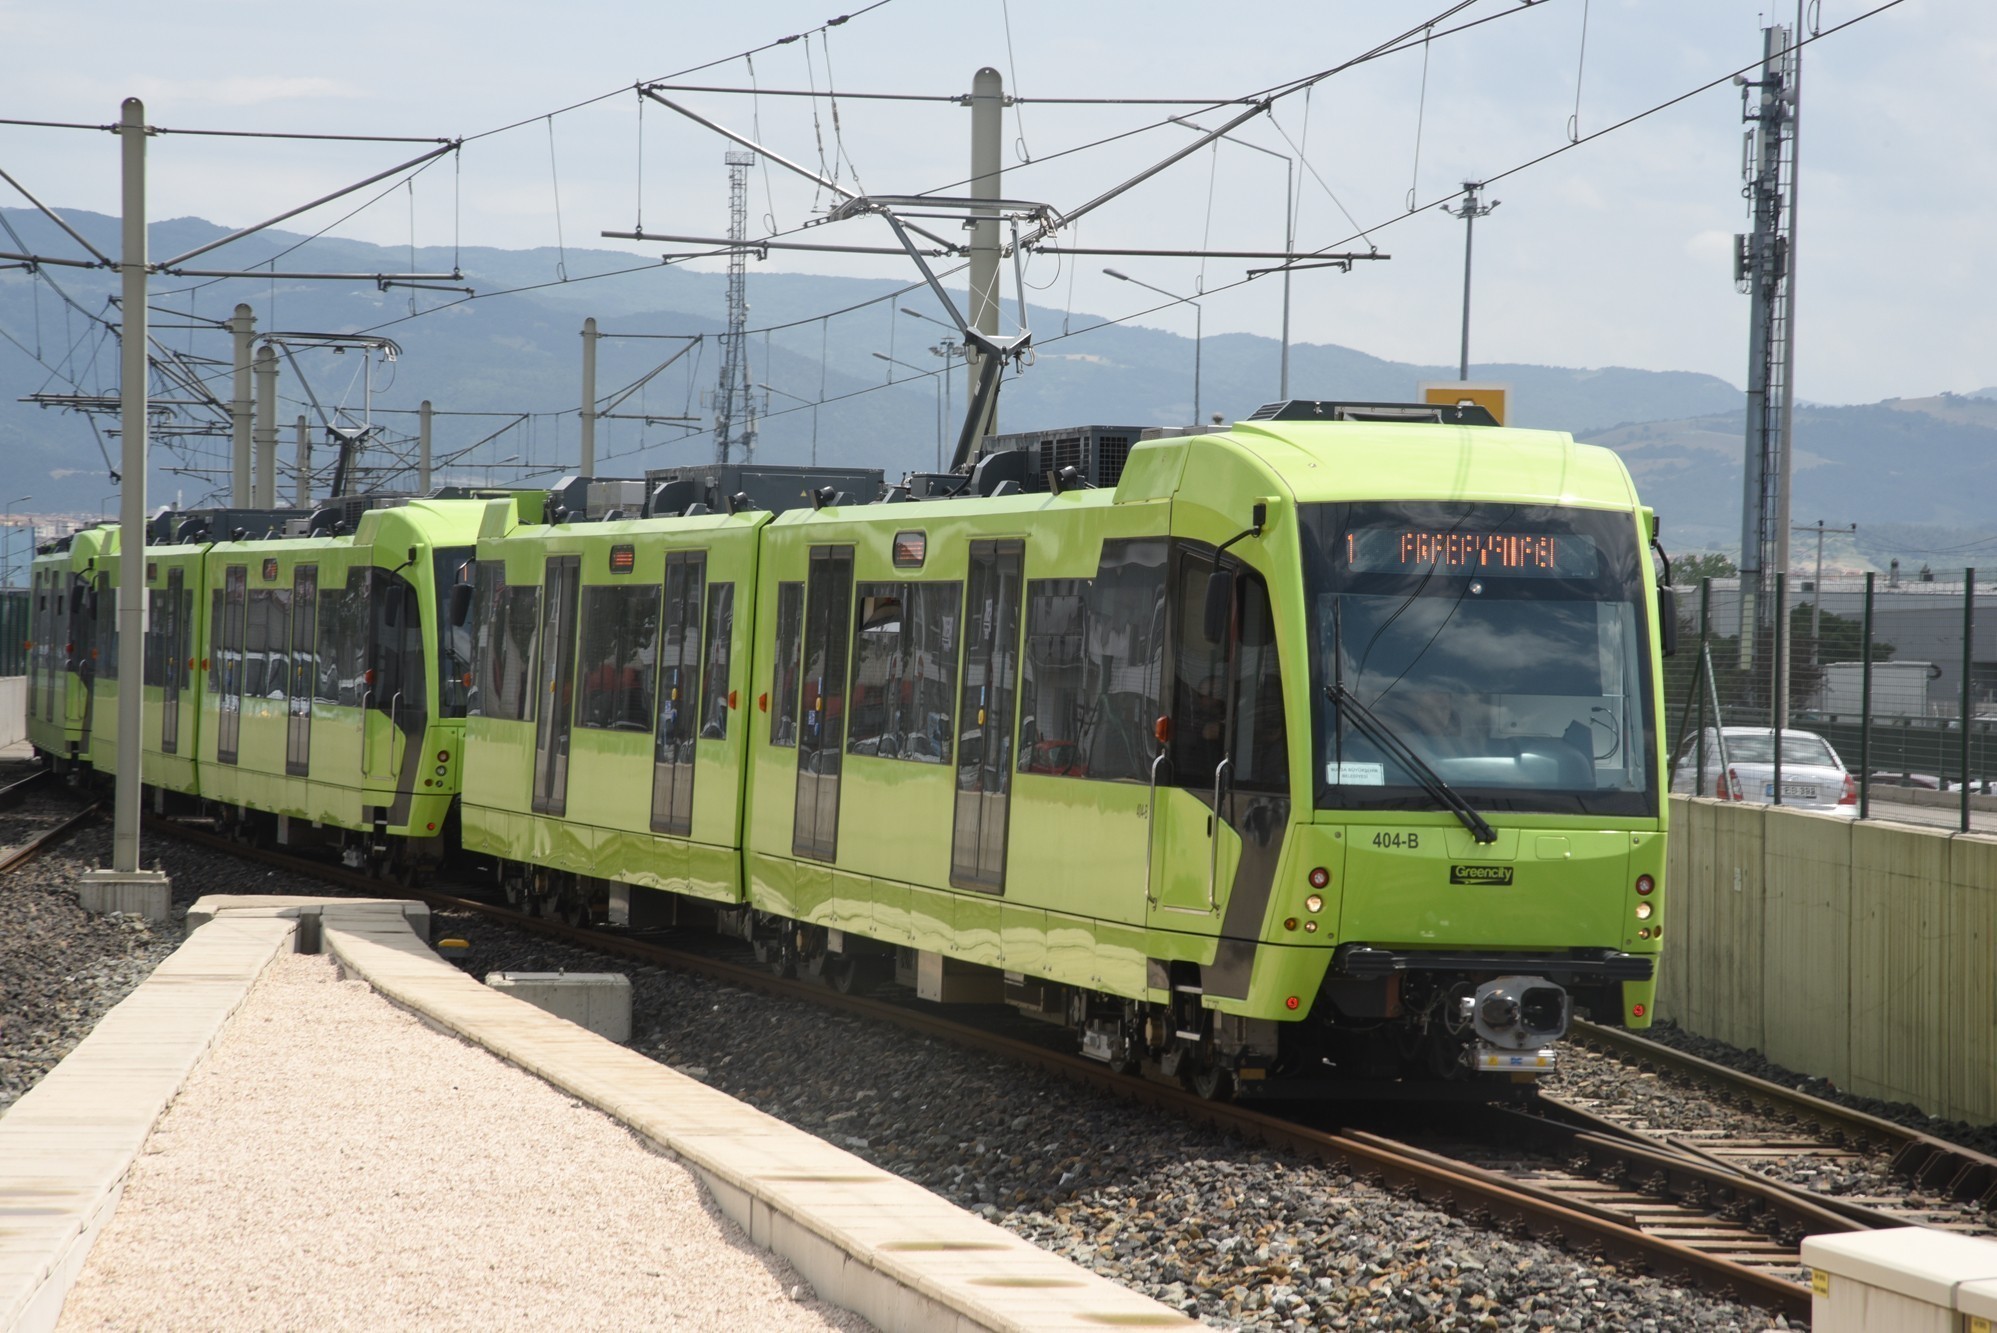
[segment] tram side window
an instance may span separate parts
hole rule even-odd
[[[264,695],[269,698],[282,700],[289,695],[290,631],[293,591],[291,587],[277,587],[268,590],[269,608],[266,630],[266,669]]]
[[[728,725],[732,634],[733,630],[733,582],[709,584],[707,596],[700,735],[702,739],[725,739]]]
[[[245,697],[262,697],[265,693],[267,637],[270,614],[270,594],[268,589],[252,589],[247,592],[247,604],[244,635],[243,693]]]
[[[539,622],[539,585],[506,586],[503,565],[488,561],[477,569],[475,664],[473,670],[474,684],[470,701],[470,713],[504,720],[527,721],[534,718],[533,657]]]
[[[95,606],[97,642],[101,645],[97,673],[101,679],[114,680],[118,679],[117,589],[101,580]]]
[[[949,759],[954,732],[960,585],[931,583],[867,583],[858,586],[848,747],[854,753],[943,765]]]
[[[1234,576],[1233,618],[1220,642],[1207,642],[1204,632],[1204,605],[1208,577],[1215,567],[1213,555],[1189,549],[1181,553],[1175,586],[1176,612],[1172,722],[1173,781],[1182,786],[1210,787],[1223,756],[1232,756],[1227,783],[1239,790],[1281,791],[1287,787],[1286,731],[1273,614],[1267,587],[1260,575],[1230,561],[1226,567]]]
[[[289,683],[288,693],[293,700],[307,700],[313,696],[315,683],[318,677],[315,634],[317,627],[317,566],[301,565],[295,569],[291,623],[291,664],[287,679]]]
[[[221,646],[224,623],[224,593],[219,587],[211,591],[211,602],[209,628],[210,650],[210,661],[207,673],[207,688],[210,693],[221,693],[223,650]]]
[[[144,637],[144,649],[142,669],[142,684],[147,687],[158,687],[166,684],[162,668],[166,638],[170,631],[169,615],[170,599],[163,590],[149,589],[146,594],[148,612],[147,627]]]
[[[469,698],[473,685],[473,625],[469,616],[462,624],[453,623],[451,613],[456,587],[460,584],[477,586],[477,564],[469,547],[438,548],[433,555],[435,597],[438,621],[436,634],[439,665],[440,716],[463,717],[468,713]]]
[[[788,748],[796,745],[796,727],[803,628],[803,584],[799,582],[783,582],[778,587],[775,668],[772,692],[770,744]]]
[[[583,590],[580,683],[574,723],[581,727],[648,733],[652,726],[652,701],[660,592],[656,585],[623,587],[587,587]]]
[[[1165,626],[1165,545],[1161,540],[1107,541],[1096,578],[1036,580],[1028,584],[1028,618],[1022,674],[1022,730],[1019,771],[1114,780],[1148,780],[1157,748],[1153,724],[1161,711]]]
[[[366,569],[348,570],[344,586],[326,586],[318,590],[319,652],[315,698],[324,702],[356,707],[369,687],[365,682],[369,575]]]
[[[377,568],[372,570],[369,616],[372,634],[368,646],[373,682],[363,688],[374,691],[368,705],[387,712],[398,721],[427,713],[426,649],[416,588],[398,574]]]
[[[1251,571],[1237,583],[1238,629],[1232,666],[1234,704],[1231,731],[1231,784],[1239,790],[1282,791],[1288,787],[1286,726],[1273,610],[1266,583]]]

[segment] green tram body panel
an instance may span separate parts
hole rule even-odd
[[[548,869],[730,904],[741,902],[742,767],[749,716],[746,700],[759,531],[768,513],[522,526],[508,504],[491,508],[478,546],[481,635],[496,633],[488,599],[495,589],[528,591],[535,622],[531,660],[520,665],[530,687],[517,707],[474,707],[466,739],[478,761],[466,775],[461,829],[465,848]],[[672,764],[662,766],[655,742],[662,709],[697,711],[715,639],[708,621],[723,585],[731,598],[725,656],[730,686],[715,703],[722,712],[676,746]],[[546,612],[550,569],[569,568],[576,596],[555,667]],[[631,641],[615,663],[583,661],[613,606],[621,616],[651,617],[649,625],[623,625]],[[659,786],[688,781],[685,829],[661,828]],[[679,571],[675,589],[698,577],[692,606],[682,601],[677,622],[662,604],[669,562]],[[614,688],[644,693],[643,702],[590,717],[588,705]],[[592,689],[591,674],[608,669],[625,684]],[[478,698],[494,698],[498,681],[477,680]],[[684,669],[661,674],[662,650]],[[562,726],[547,736],[540,731],[557,719]]]

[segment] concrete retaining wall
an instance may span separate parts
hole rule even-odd
[[[1914,1104],[1933,1114],[1983,1123],[1997,1117],[1997,838],[1674,796],[1672,800],[1666,946],[1658,1013],[1697,1033],[1758,1050],[1791,1069],[1823,1076],[1852,1092]]]
[[[27,735],[26,726],[27,680],[25,676],[0,677],[0,749],[24,739]]]

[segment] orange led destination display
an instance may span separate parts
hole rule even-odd
[[[1596,575],[1599,555],[1592,540],[1575,534],[1513,531],[1483,532],[1439,531],[1396,527],[1348,530],[1345,541],[1348,567],[1355,573],[1429,573],[1523,577],[1585,578]]]

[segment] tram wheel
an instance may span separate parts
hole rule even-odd
[[[1194,1068],[1186,1077],[1184,1086],[1204,1100],[1223,1102],[1231,1100],[1234,1092],[1234,1078],[1229,1070],[1214,1064],[1207,1064]]]

